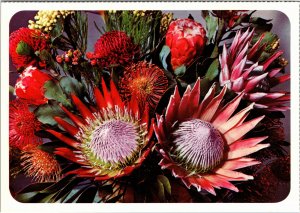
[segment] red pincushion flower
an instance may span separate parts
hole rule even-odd
[[[44,95],[44,90],[43,86],[47,81],[51,80],[51,77],[47,74],[34,67],[30,66],[30,67],[26,68],[24,72],[20,75],[16,83],[15,88],[16,95],[20,98],[25,99],[29,104],[38,105],[46,103],[48,100]]]
[[[145,104],[149,105],[150,109],[154,110],[160,99],[168,87],[168,80],[164,73],[160,68],[155,65],[144,62],[140,62],[125,68],[124,77],[121,78],[119,82],[120,89],[120,93],[123,100],[127,101],[131,100],[131,97],[136,97],[140,105],[141,109],[143,109]]]
[[[94,53],[89,52],[86,54],[87,58],[94,62],[95,58],[98,64],[103,67],[107,67],[113,65],[125,65],[131,62],[134,58],[138,56],[140,52],[138,45],[135,45],[132,40],[125,32],[119,31],[110,31],[112,32],[107,32],[100,37],[97,41],[94,47]]]
[[[41,123],[36,119],[34,113],[30,112],[27,104],[20,100],[14,100],[10,102],[9,109],[9,142],[10,146],[18,148],[22,150],[25,146],[30,144],[33,145],[38,145],[42,143],[42,139],[36,136],[35,132],[39,130],[41,126]]]
[[[188,66],[194,60],[196,56],[201,54],[204,48],[206,41],[206,34],[205,30],[202,25],[193,20],[189,19],[177,19],[171,23],[167,32],[166,37],[166,45],[170,47],[171,53],[171,63],[173,70],[183,65]]]
[[[12,60],[13,64],[18,68],[23,68],[29,65],[36,65],[37,59],[38,59],[35,55],[36,50],[37,51],[41,51],[45,49],[48,49],[48,35],[45,34],[38,30],[36,30],[25,28],[21,28],[11,33],[9,40],[9,50]],[[41,66],[45,66],[45,63],[41,62],[43,63],[38,64]]]

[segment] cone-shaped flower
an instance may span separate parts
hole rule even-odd
[[[290,79],[290,75],[289,74],[278,76],[277,75],[282,68],[275,68],[269,69],[270,64],[281,55],[284,53],[281,50],[275,53],[261,64],[255,62],[266,46],[260,44],[264,36],[263,34],[258,41],[250,48],[250,41],[253,39],[254,29],[250,32],[249,29],[244,33],[238,31],[229,49],[228,50],[225,43],[224,45],[222,54],[220,54],[219,59],[221,66],[221,71],[219,79],[221,86],[227,85],[229,89],[239,94],[243,91],[245,91],[244,98],[252,102],[255,102],[255,107],[264,109],[268,111],[284,111],[290,108],[284,105],[290,100],[290,93],[283,91],[270,91],[272,87],[282,83]]]
[[[200,80],[198,79],[192,90],[189,85],[181,99],[177,86],[174,93],[171,97],[165,113],[157,116],[158,124],[153,126],[160,145],[160,152],[163,157],[159,164],[163,169],[169,169],[175,177],[180,178],[185,185],[189,188],[194,185],[199,191],[203,189],[214,195],[216,194],[214,188],[226,188],[235,191],[239,191],[236,187],[228,181],[244,181],[253,179],[253,177],[234,170],[260,163],[252,158],[244,157],[248,155],[269,146],[269,144],[258,144],[268,137],[259,137],[243,139],[243,136],[255,127],[263,118],[263,116],[244,122],[253,106],[253,103],[238,113],[234,113],[240,103],[243,93],[240,94],[222,108],[221,103],[226,92],[226,85],[218,95],[215,95],[215,85],[212,86],[202,101],[200,101]]]
[[[48,131],[65,143],[73,148],[69,148],[61,147],[57,148],[54,153],[82,166],[80,168],[69,172],[69,174],[76,174],[79,176],[93,178],[96,180],[105,180],[113,178],[118,178],[129,174],[136,168],[140,166],[151,150],[152,144],[150,141],[153,131],[153,120],[149,124],[148,108],[146,108],[144,114],[139,113],[137,100],[132,98],[128,104],[124,104],[121,100],[120,96],[113,82],[110,82],[110,92],[103,79],[102,81],[102,92],[97,88],[94,89],[95,98],[98,109],[86,106],[79,98],[73,95],[72,98],[74,104],[77,108],[81,115],[75,115],[64,107],[62,108],[74,124],[71,124],[59,117],[54,118],[57,122],[67,133],[62,133],[49,129]]]

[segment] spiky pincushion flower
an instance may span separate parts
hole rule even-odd
[[[170,48],[171,54],[171,63],[173,70],[183,65],[187,66],[190,65],[196,56],[201,54],[205,46],[206,40],[206,32],[202,25],[191,19],[178,19],[170,23],[166,36],[166,45]]]
[[[9,49],[10,55],[12,59],[13,64],[18,68],[25,68],[26,66],[35,64],[36,65],[44,66],[46,64],[43,62],[39,61],[38,57],[34,54],[37,52],[40,52],[45,49],[49,48],[48,42],[49,36],[45,34],[38,30],[36,30],[25,28],[21,28],[11,33],[11,34],[9,38]],[[41,63],[36,63],[39,62]]]
[[[25,173],[28,177],[33,177],[33,179],[39,182],[54,182],[58,181],[61,177],[61,169],[60,165],[54,157],[55,156],[51,154],[41,150],[36,146],[35,146],[30,145],[25,148],[25,150],[22,155],[21,158],[22,163],[21,164]]]
[[[38,145],[42,143],[42,139],[41,138],[36,136],[35,132],[41,129],[41,124],[36,118],[34,114],[35,113],[30,112],[29,109],[28,105],[22,101],[18,99],[16,100],[10,101],[9,108],[9,145],[12,147],[16,147],[21,150],[27,145],[31,144],[34,145]]]
[[[198,79],[193,89],[189,85],[181,99],[177,87],[169,102],[168,106],[164,115],[157,116],[158,123],[154,127],[155,132],[161,147],[160,151],[163,157],[159,164],[162,168],[171,170],[174,176],[180,178],[185,185],[189,188],[194,185],[199,191],[203,189],[215,195],[214,188],[224,187],[234,191],[239,191],[236,187],[228,181],[246,180],[250,180],[254,177],[233,170],[254,165],[260,163],[254,159],[244,157],[248,155],[269,146],[269,144],[258,144],[268,137],[261,137],[242,139],[244,135],[254,128],[263,118],[263,116],[244,122],[253,106],[252,104],[234,115],[233,114],[241,100],[243,93],[234,98],[233,100],[223,107],[220,105],[226,92],[226,85],[216,97],[215,95],[215,85],[212,86],[204,98],[199,105],[200,97],[200,80]]]
[[[77,174],[77,176],[94,178],[96,180],[104,180],[112,178],[118,178],[126,175],[132,172],[135,168],[139,167],[151,150],[152,143],[150,141],[153,131],[153,121],[149,124],[148,110],[146,109],[143,115],[139,113],[138,104],[136,99],[132,99],[128,104],[124,104],[121,100],[120,96],[113,82],[110,82],[110,92],[108,89],[103,79],[102,82],[103,95],[98,88],[94,89],[95,98],[98,108],[96,112],[92,113],[92,110],[80,101],[78,97],[72,95],[72,99],[74,104],[82,115],[82,117],[75,115],[62,106],[62,108],[76,126],[70,124],[59,117],[54,118],[60,126],[67,130],[68,136],[53,130],[47,130],[59,139],[74,148],[56,148],[55,154],[59,155],[83,166],[68,173],[72,174]]]
[[[219,59],[221,66],[221,71],[219,79],[221,86],[227,85],[229,89],[237,93],[245,92],[244,98],[252,102],[255,102],[255,106],[269,111],[284,111],[290,108],[284,105],[290,100],[290,93],[283,91],[271,91],[271,88],[290,79],[290,75],[288,74],[282,75],[278,77],[276,76],[283,67],[268,69],[271,63],[284,53],[281,50],[275,53],[269,58],[261,64],[255,63],[256,60],[262,52],[265,46],[260,44],[264,35],[262,35],[258,41],[249,49],[249,45],[254,33],[254,28],[251,32],[249,29],[244,33],[238,31],[228,51],[224,43],[222,55],[220,53]]]
[[[125,68],[123,76],[119,82],[120,92],[122,99],[126,101],[130,101],[132,97],[137,98],[139,104],[142,110],[146,104],[148,104],[151,110],[154,110],[158,103],[160,99],[168,87],[168,78],[164,75],[164,71],[155,65],[154,64],[150,64],[144,61],[145,62],[139,62],[130,66]]]
[[[100,37],[95,44],[94,49],[94,53],[88,52],[86,57],[91,60],[92,63],[96,63],[93,61],[96,61],[100,66],[105,67],[116,65],[125,65],[132,61],[136,57],[140,54],[138,45],[134,44],[132,40],[125,32],[119,31],[111,31],[107,32]]]

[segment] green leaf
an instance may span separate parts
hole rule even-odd
[[[45,143],[38,146],[39,149],[41,150],[49,153],[53,153],[57,147],[62,147],[62,145],[60,143],[56,142],[47,142],[49,143]]]
[[[179,66],[181,67],[176,68],[174,72],[175,74],[176,75],[180,77],[184,75],[186,71],[186,66],[184,65]]]
[[[158,197],[160,201],[164,201],[165,199],[165,192],[163,183],[158,179],[157,179],[155,184],[154,187],[155,185],[156,194]]]
[[[38,107],[34,112],[35,115],[40,122],[44,124],[56,125],[58,123],[52,118],[56,116],[62,117],[64,117],[66,116],[64,112],[59,105],[55,102],[50,102],[47,104],[45,104]]]
[[[51,37],[52,42],[53,41],[58,37],[62,35],[64,30],[64,23],[62,18],[60,19],[58,19],[55,25],[55,26],[50,33]]]
[[[72,105],[70,101],[67,98],[59,84],[59,82],[56,82],[52,80],[50,80],[45,83],[43,88],[45,89],[45,94],[44,92],[45,97],[51,100],[55,100],[59,102],[68,107],[71,107]]]
[[[44,182],[46,183],[37,183],[31,184],[22,189],[18,194],[21,194],[31,192],[37,192],[46,188],[53,184],[54,183],[48,182]]]
[[[76,96],[81,96],[83,93],[83,86],[77,79],[67,76],[63,76],[59,81],[60,86],[64,92],[68,95],[70,95],[72,93],[78,95]]]
[[[170,52],[170,48],[166,45],[165,44],[162,48],[161,52],[159,53],[159,57],[162,64],[165,70],[169,70],[166,68],[168,67],[167,60],[168,55],[169,57]]]
[[[205,19],[206,23],[206,27],[208,42],[213,42],[213,39],[216,33],[218,24],[217,23],[217,18],[210,15],[208,17],[207,15]]]
[[[158,175],[157,177],[158,181],[160,181],[163,185],[166,192],[170,195],[171,195],[171,185],[167,177],[163,175]]]
[[[16,52],[20,55],[24,55],[29,56],[33,54],[33,49],[28,44],[23,41],[20,41],[17,45]]]
[[[206,72],[205,78],[206,78],[211,81],[215,79],[218,76],[219,72],[219,62],[218,58],[216,58],[209,67],[207,73]]]
[[[63,187],[73,180],[77,178],[73,176],[75,175],[69,175],[65,177],[58,181],[59,182],[54,183],[48,187],[44,189],[41,191],[39,192],[42,193],[54,193],[62,189],[62,187]]]
[[[83,191],[82,193],[77,200],[76,203],[89,203],[93,202],[95,197],[97,193],[97,188],[95,186],[91,186],[93,187],[90,187]]]

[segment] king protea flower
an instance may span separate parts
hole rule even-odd
[[[206,32],[202,25],[191,19],[178,19],[170,23],[166,36],[166,45],[169,46],[171,53],[171,63],[173,70],[183,65],[187,66],[191,64],[195,58],[197,56],[201,54],[205,46],[206,40]]]
[[[196,187],[198,191],[205,190],[212,194],[216,194],[214,188],[226,188],[237,192],[239,189],[228,181],[244,181],[253,179],[253,177],[234,170],[254,165],[260,163],[256,160],[245,156],[269,146],[269,144],[258,144],[268,137],[258,137],[243,139],[243,136],[255,127],[264,117],[263,116],[244,122],[253,106],[252,104],[237,113],[234,113],[238,106],[244,94],[242,93],[222,108],[221,103],[226,92],[226,85],[216,97],[215,95],[215,85],[212,86],[202,101],[200,101],[200,80],[198,79],[192,90],[189,85],[181,99],[177,86],[174,93],[171,97],[165,113],[157,116],[158,123],[154,127],[155,132],[160,146],[160,152],[163,157],[159,164],[163,169],[169,169],[175,177],[180,178],[185,185],[189,188],[192,186]]]
[[[21,162],[22,168],[27,176],[30,177],[39,182],[51,182],[58,181],[61,177],[61,169],[60,165],[55,158],[54,155],[41,150],[36,146],[28,145],[25,149],[21,157]]]
[[[114,178],[118,178],[127,175],[132,172],[135,168],[139,167],[151,150],[152,143],[150,141],[153,131],[153,127],[149,122],[148,109],[145,110],[144,114],[140,114],[136,99],[132,99],[128,104],[124,104],[121,100],[120,96],[113,82],[110,82],[110,92],[108,89],[103,79],[102,82],[103,95],[98,88],[93,89],[98,109],[88,107],[77,97],[72,94],[72,99],[74,104],[82,116],[79,116],[72,113],[64,107],[62,108],[75,125],[71,124],[59,117],[54,118],[57,122],[68,134],[64,134],[50,129],[48,131],[65,143],[73,148],[56,148],[55,153],[77,164],[81,165],[81,168],[69,172],[69,174],[76,174],[82,177],[89,177],[99,181]]]
[[[288,74],[277,76],[277,75],[283,67],[269,69],[270,64],[276,59],[284,53],[281,51],[275,52],[271,57],[262,63],[255,62],[261,53],[265,46],[260,44],[264,36],[263,34],[256,43],[250,48],[250,41],[253,39],[254,29],[250,32],[249,29],[244,33],[238,31],[229,49],[228,50],[225,43],[224,45],[222,54],[220,54],[219,59],[221,66],[221,71],[219,79],[221,86],[227,85],[229,89],[237,93],[245,92],[244,98],[252,102],[255,102],[255,107],[271,111],[284,111],[290,108],[284,105],[290,100],[290,93],[283,91],[270,91],[271,88],[290,79],[290,75]]]
[[[125,68],[123,75],[120,79],[119,83],[120,91],[121,96],[123,100],[130,101],[132,96],[138,100],[141,109],[143,109],[145,105],[149,105],[151,110],[155,110],[158,103],[164,93],[168,87],[168,80],[164,73],[165,72],[154,64],[150,64],[146,62],[139,62]]]
[[[35,132],[40,130],[41,128],[41,124],[36,118],[33,112],[29,111],[29,107],[28,106],[24,101],[18,99],[16,100],[10,101],[9,108],[9,144],[11,147],[15,147],[21,150],[28,145],[38,145],[42,143],[42,139],[39,137],[35,135]]]

